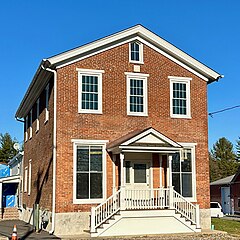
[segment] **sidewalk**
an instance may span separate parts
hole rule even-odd
[[[32,225],[29,224],[19,220],[2,220],[4,221],[0,221],[0,240],[7,240],[12,237],[10,236],[12,235],[13,227],[15,224],[17,227],[17,232],[18,238],[22,239],[20,240],[29,239],[53,239],[60,239],[53,235],[49,235],[49,233],[45,231],[42,231],[39,233],[34,232],[33,229]]]

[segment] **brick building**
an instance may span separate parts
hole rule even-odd
[[[205,228],[210,228],[209,192],[208,132],[207,97],[207,84],[219,80],[222,76],[140,25],[136,26],[74,49],[43,60],[40,65],[16,113],[16,117],[24,119],[25,132],[24,185],[22,219],[29,221],[32,216],[33,204],[39,204],[40,212],[45,214],[48,230],[58,235],[75,234],[91,232],[92,236],[101,236],[152,233],[195,232]]]

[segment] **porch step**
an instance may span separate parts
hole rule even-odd
[[[178,213],[175,212],[175,210],[171,210],[149,210],[145,211],[137,210],[132,211],[128,210],[123,211],[119,211],[117,215],[115,215],[109,219],[104,223],[98,227],[96,233],[91,233],[91,237],[106,236],[132,235],[144,234],[148,234],[175,233],[180,233],[201,232],[201,229],[197,229],[195,225],[188,221]]]
[[[10,207],[12,208],[3,208],[2,211],[2,220],[8,220],[19,219],[19,215],[18,208],[14,207]]]

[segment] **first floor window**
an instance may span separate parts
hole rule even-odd
[[[77,146],[76,151],[76,195],[76,199],[99,199],[103,198],[103,147],[97,145],[83,146]]]
[[[172,186],[173,184],[175,190],[183,196],[186,197],[193,197],[193,171],[192,150],[190,149],[183,149],[183,154],[177,153],[174,154],[172,160]]]

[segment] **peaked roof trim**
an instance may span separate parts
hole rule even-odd
[[[176,148],[180,149],[183,147],[178,143],[176,142],[164,135],[158,131],[151,127],[143,130],[136,130],[129,133],[113,141],[108,144],[107,149],[110,151],[115,148],[117,147],[121,148],[125,148],[130,147],[130,145],[141,139],[150,134],[154,135],[155,137],[160,139],[172,146],[170,147],[164,147],[164,149],[169,148],[173,149],[172,148],[176,149]]]
[[[204,76],[212,81],[215,81],[223,76],[205,65],[173,45],[157,35],[141,25],[137,25],[109,36],[100,39],[79,47],[56,55],[44,60],[49,62],[50,66],[54,66],[61,65],[61,63],[77,56],[83,54],[87,52],[93,54],[92,50],[93,51],[100,48],[105,46],[109,46],[109,44],[118,43],[122,40],[123,41],[132,37],[136,37],[138,36],[146,40],[161,50],[167,53],[181,62],[192,68]]]

